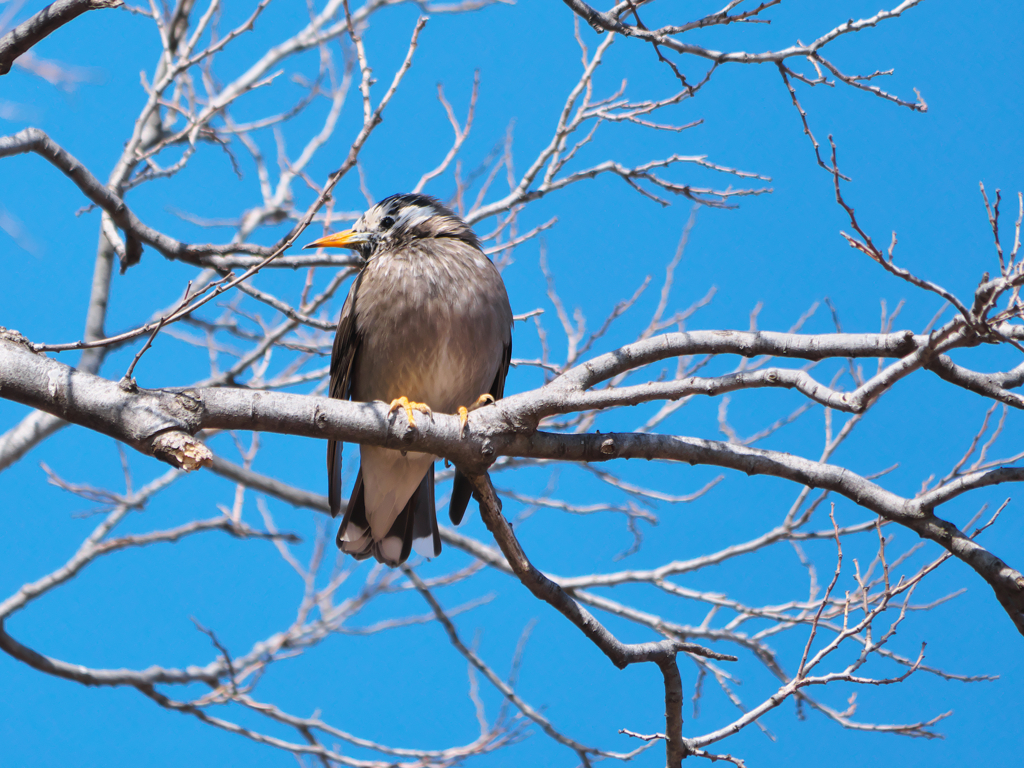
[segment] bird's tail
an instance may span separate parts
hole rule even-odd
[[[380,562],[395,568],[406,561],[415,545],[416,552],[426,557],[435,557],[440,554],[441,544],[435,509],[434,482],[434,469],[432,463],[423,479],[384,537],[378,541],[373,539],[366,513],[362,469],[358,473],[345,515],[339,528],[336,542],[339,549],[360,560],[373,556]]]

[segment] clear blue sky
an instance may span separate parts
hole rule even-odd
[[[834,134],[858,218],[881,241],[898,232],[897,262],[965,297],[996,262],[977,182],[1004,190],[1008,222],[1023,181],[1024,6],[928,0],[902,18],[839,41],[827,51],[846,73],[896,69],[881,86],[909,99],[917,87],[930,107],[923,115],[848,88],[799,89],[818,140]],[[705,122],[679,135],[606,126],[580,161],[641,161],[670,154],[705,154],[715,162],[772,177],[773,194],[743,200],[738,211],[701,210],[679,273],[673,305],[683,309],[717,285],[718,294],[690,328],[745,328],[753,305],[764,302],[759,327],[784,331],[815,301],[831,298],[846,330],[876,331],[880,300],[908,303],[896,327],[921,329],[939,306],[849,248],[838,232],[848,227],[774,66],[722,68],[699,98],[673,111],[672,120]],[[109,557],[8,622],[8,632],[39,651],[91,666],[205,665],[216,654],[189,619],[195,617],[237,653],[290,622],[303,586],[270,545],[213,534]],[[1019,763],[1024,643],[983,582],[958,561],[940,567],[922,598],[966,587],[965,595],[901,627],[897,649],[912,656],[926,639],[929,663],[960,674],[997,674],[999,681],[967,685],[919,675],[899,687],[858,689],[858,716],[869,722],[922,720],[952,708],[938,741],[846,732],[813,712],[798,721],[790,702],[764,718],[774,742],[752,728],[722,746],[754,766],[899,764],[908,766]],[[515,119],[517,171],[545,144],[580,63],[569,10],[561,3],[527,0],[461,17],[434,17],[424,32],[413,70],[363,157],[367,184],[376,198],[407,189],[449,148],[450,130],[434,95],[440,81],[461,117],[476,68],[482,77],[478,118],[464,150],[467,168],[484,156]],[[335,637],[303,659],[281,664],[262,684],[265,697],[302,716],[322,707],[325,719],[352,733],[430,749],[475,736],[464,664],[436,624],[364,637]],[[131,690],[96,690],[48,677],[0,654],[0,766],[292,765],[292,757],[158,708]],[[614,750],[634,746],[616,730],[662,731],[659,675],[654,667],[617,671],[565,621],[506,577],[490,573],[439,596],[447,606],[493,592],[495,600],[457,619],[460,631],[499,672],[506,671],[522,627],[537,619],[520,679],[520,693],[570,736]],[[153,72],[154,30],[145,19],[114,10],[88,13],[38,46],[35,53],[87,69],[89,80],[68,94],[16,69],[0,81],[0,135],[37,125],[105,179],[144,101],[138,72]],[[1,232],[3,285],[0,322],[37,341],[62,342],[80,337],[99,222],[74,186],[36,155],[0,160],[0,211],[22,223],[35,245],[28,251]],[[649,274],[660,276],[690,212],[686,200],[664,210],[611,177],[585,182],[534,205],[523,227],[560,217],[543,242],[567,305],[582,308],[593,327]],[[733,477],[694,505],[662,505],[640,552],[621,564],[610,559],[632,541],[619,516],[575,517],[540,511],[522,528],[523,542],[537,566],[563,575],[652,565],[705,553],[765,530],[797,493],[782,482]],[[6,517],[0,555],[0,599],[65,562],[97,520],[90,504],[46,484],[41,461],[69,480],[122,489],[120,462],[112,441],[76,428],[63,431],[0,476]],[[921,375],[872,410],[858,439],[836,459],[866,474],[900,464],[881,484],[910,496],[931,473],[943,475],[962,452],[990,402]],[[212,236],[172,215],[175,208],[215,219],[257,204],[252,172],[237,180],[225,155],[206,147],[186,174],[150,185],[128,200],[146,221],[185,241]],[[772,25],[735,26],[696,37],[711,47],[760,50],[811,40],[846,19],[874,14],[878,0],[822,3],[794,0],[772,10]],[[114,279],[108,331],[129,327],[172,300],[193,273],[148,251],[141,265]],[[791,553],[723,565],[684,584],[753,600],[803,596]],[[126,525],[128,532],[168,527],[232,503],[234,487],[205,472],[180,481]],[[673,89],[672,74],[636,41],[618,40],[598,84],[609,95],[625,77],[634,98],[664,95]],[[255,468],[323,493],[322,444],[280,437],[267,441]],[[378,16],[365,38],[379,81],[389,82],[417,12],[398,7]],[[137,376],[147,388],[186,384],[205,375],[204,356],[167,340],[166,356],[148,355]],[[556,331],[531,242],[504,274],[516,312],[547,306],[548,331]],[[732,399],[733,424],[748,435],[795,407],[797,396],[770,393]],[[575,757],[533,729],[529,739],[480,765],[575,765]],[[618,469],[670,493],[692,493],[718,471],[658,465]],[[983,541],[1012,566],[1024,566],[1024,524],[1016,498]],[[823,418],[816,408],[763,446],[816,457]],[[251,43],[268,45],[305,22],[304,8],[280,1],[258,24]],[[716,402],[682,410],[663,430],[717,440]],[[353,98],[344,111],[336,140],[309,170],[320,181],[336,166],[360,116]],[[733,711],[708,685],[698,720],[687,707],[685,733],[702,733],[728,721]],[[310,539],[323,517],[270,500],[278,525]],[[596,503],[607,490],[568,469],[559,477],[558,496]],[[962,525],[983,502],[997,506],[1016,489],[995,488],[951,506],[945,513]],[[747,702],[761,701],[771,681],[745,661],[738,690]],[[356,210],[365,205],[354,174],[336,189],[340,209]],[[701,609],[652,600],[651,607],[678,621],[700,623]],[[261,284],[270,291],[296,296],[304,276],[276,273]],[[407,595],[375,610],[362,621],[427,608]],[[286,97],[268,91],[237,112],[238,120],[263,114]],[[154,459],[131,455],[136,487],[165,471]],[[1022,418],[1011,413],[1000,454],[1019,452]],[[536,356],[536,336],[528,326],[516,326],[516,357]],[[961,359],[985,370],[1017,363],[976,349]],[[500,477],[526,494],[542,491],[547,474]],[[732,179],[684,168],[670,176],[697,184],[729,184]],[[0,431],[22,419],[27,410],[0,399]],[[626,320],[600,349],[631,340],[641,320]],[[508,393],[536,385],[534,374],[520,368],[509,376]],[[107,362],[103,375],[119,378],[133,353],[121,351]],[[631,642],[656,638],[614,619],[608,626]],[[833,321],[822,307],[805,330],[829,332]],[[428,574],[467,559],[449,547]],[[474,512],[463,529],[486,542],[489,536]],[[638,305],[636,318],[646,317],[658,300],[651,290]],[[295,126],[297,137],[323,117],[323,107]],[[445,198],[453,190],[448,176],[426,190]],[[840,519],[865,519],[865,513],[842,501]],[[682,664],[685,696],[692,695],[695,669]],[[245,60],[227,57],[223,77],[239,72]],[[913,533],[896,530],[896,548],[912,546]],[[664,753],[655,748],[638,763],[657,766]],[[841,710],[850,689],[825,697]],[[929,543],[913,563],[939,555]],[[260,521],[250,493],[246,519]],[[813,550],[827,573],[829,551]],[[499,700],[485,692],[492,717]],[[43,7],[31,1],[18,18]]]

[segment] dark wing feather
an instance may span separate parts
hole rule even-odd
[[[352,523],[365,531],[369,529],[369,525],[366,519],[362,475],[361,470],[357,476],[342,522],[339,527],[336,539],[336,544],[339,550],[346,551],[358,560],[367,559],[372,553],[372,541],[368,543],[364,549],[360,551],[346,550],[342,536],[347,527]]]
[[[441,550],[441,544],[435,510],[434,465],[431,464],[422,482],[413,495],[407,507],[412,513],[414,517],[412,536],[414,545],[418,540],[426,540],[424,544],[416,546],[418,552],[427,557],[437,557]]]
[[[342,310],[339,320],[331,357],[329,396],[338,399],[348,399],[351,393],[352,373],[361,343],[356,326],[356,296],[362,276],[361,272],[354,281]],[[342,445],[339,441],[328,440],[327,462],[329,485],[329,502],[331,514],[336,517],[341,510],[341,493]]]
[[[451,498],[449,505],[449,515],[451,522],[455,525],[459,525],[463,518],[473,491],[472,485],[468,478],[456,467]],[[496,401],[503,397],[505,382],[510,364],[512,347],[511,334],[509,340],[504,346],[501,361],[494,381],[489,392]]]

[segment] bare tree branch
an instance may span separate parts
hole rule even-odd
[[[0,37],[0,76],[8,74],[15,60],[39,42],[62,26],[70,22],[86,11],[119,7],[123,5],[123,0],[57,0],[32,17]]]

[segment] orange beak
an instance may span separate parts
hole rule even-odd
[[[323,237],[302,247],[306,249],[324,247],[346,248],[357,249],[362,245],[370,241],[370,237],[369,233],[363,232],[357,232],[350,229]]]

